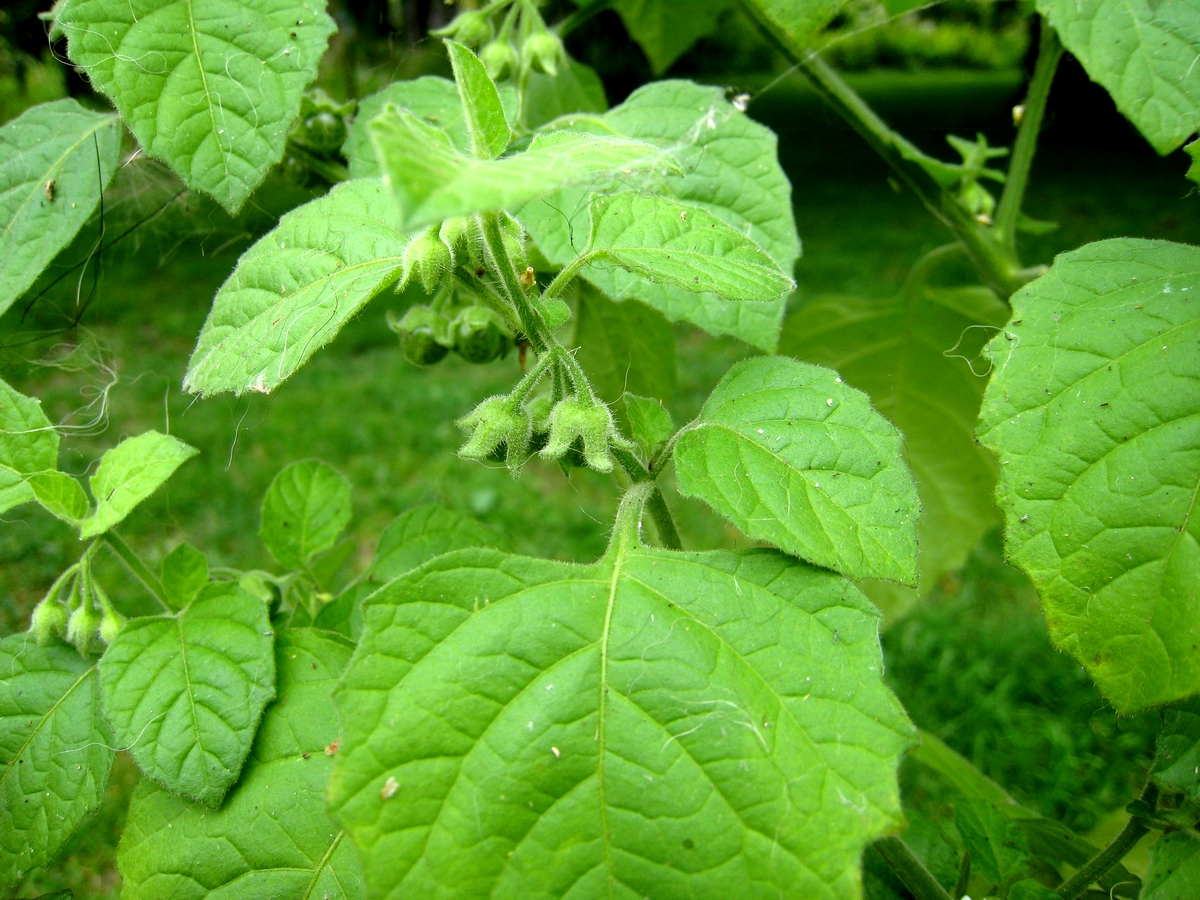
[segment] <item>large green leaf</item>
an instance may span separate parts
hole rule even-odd
[[[485,211],[519,208],[524,203],[567,186],[610,180],[616,174],[680,172],[680,168],[673,156],[643,141],[562,131],[536,136],[526,151],[501,159],[472,159],[457,151],[444,131],[399,108],[388,106],[368,126],[384,171],[384,178],[398,203],[401,221],[410,229],[426,226],[451,217]]]
[[[354,121],[349,129],[342,151],[348,162],[351,178],[379,177],[381,171],[368,129],[368,123],[382,112],[389,103],[408,110],[427,123],[446,132],[452,144],[462,152],[469,153],[471,145],[460,97],[455,82],[436,76],[423,76],[417,79],[394,82],[378,92],[368,96],[361,101]]]
[[[1200,7],[1188,0],[1038,0],[1037,7],[1059,34],[1065,46],[1080,60],[1090,77],[1108,90],[1121,112],[1128,117],[1160,154],[1165,154],[1177,148],[1200,127],[1200,70],[1195,63],[1200,50]]]
[[[282,155],[290,126],[298,114],[302,92],[314,78],[328,38],[337,28],[320,3],[309,0],[264,0],[249,5],[230,0],[67,0],[55,22],[68,37],[70,60],[83,69],[96,89],[110,97],[147,154],[167,161],[189,186],[212,195],[231,213],[237,211]]]
[[[1200,698],[1192,698],[1164,710],[1162,729],[1158,737],[1155,759],[1151,774],[1154,781],[1164,790],[1181,793],[1189,800],[1200,801]]]
[[[129,622],[107,649],[99,665],[103,710],[119,745],[128,749],[143,772],[172,791],[215,808],[237,777],[250,749],[263,707],[276,693],[272,634],[265,604],[231,582],[208,585],[186,609],[176,615],[139,618]]]
[[[686,554],[637,547],[635,519],[622,525],[606,558],[588,567],[472,549],[442,556],[377,592],[367,604],[364,637],[336,695],[344,731],[331,788],[331,809],[358,845],[371,896],[470,898],[644,897],[737,900],[764,896],[817,900],[859,897],[859,858],[866,843],[900,823],[895,768],[913,730],[882,681],[877,612],[849,582],[769,550]]]
[[[0,513],[22,503],[35,500],[34,492],[23,477],[44,470],[51,470],[57,467],[59,436],[42,409],[40,401],[19,393],[0,378]]]
[[[995,372],[984,399],[978,437],[1000,460],[999,504],[1007,520],[1006,542],[1009,558],[1029,574],[1039,592],[1053,641],[1081,663],[1120,712],[1126,713],[1200,692],[1200,426],[1200,249],[1168,242],[1120,239],[1095,243],[1059,257],[1048,273],[1013,296],[1013,322],[989,345]]]
[[[316,459],[290,464],[276,475],[268,489],[263,502],[260,535],[272,555],[283,566],[294,569],[304,569],[315,556],[330,549],[351,519],[351,489],[347,480],[329,465]]]
[[[715,29],[719,15],[732,4],[732,0],[617,0],[614,6],[630,34],[646,54],[655,75],[661,75],[699,39],[711,33]]]
[[[95,473],[90,478],[89,483],[97,509],[80,524],[81,539],[86,539],[103,533],[124,519],[134,508],[158,489],[182,463],[196,455],[199,451],[174,437],[151,430],[135,437],[126,439],[103,455]]]
[[[494,159],[506,150],[512,135],[498,91],[480,59],[467,46],[447,39],[445,43],[452,66],[467,125],[473,155],[480,159]]]
[[[871,408],[866,395],[844,383],[834,371],[783,357],[757,357],[735,364],[712,392],[696,421],[684,429],[674,450],[680,492],[703,499],[751,538],[767,541],[785,551],[854,578],[883,578],[911,585],[917,579],[915,526],[920,508],[912,478],[902,458],[902,439],[897,429]]]
[[[351,645],[333,634],[299,628],[282,635],[276,645],[278,700],[267,709],[242,777],[218,811],[189,803],[145,779],[135,792],[118,855],[125,900],[233,900],[267,898],[278,900],[361,900],[365,895],[355,849],[326,815],[324,794],[334,760],[326,751],[338,738],[336,718],[329,714],[333,685],[349,660]]]
[[[219,291],[189,364],[184,389],[198,394],[273,390],[341,329],[371,298],[400,275],[406,236],[393,227],[394,211],[389,197],[377,179],[360,179],[337,185],[330,193],[285,214],[277,227],[243,254],[236,269]]]
[[[560,61],[555,75],[533,71],[529,73],[523,98],[521,112],[525,126],[529,128],[537,128],[561,116],[582,112],[605,112],[609,107],[602,82],[596,72],[590,67],[568,57]]]
[[[1150,863],[1140,900],[1187,900],[1195,896],[1196,887],[1200,882],[1200,837],[1186,831],[1163,834],[1150,852]]]
[[[837,296],[818,297],[801,305],[785,322],[780,349],[791,356],[835,369],[848,383],[869,394],[873,406],[899,428],[905,437],[904,454],[920,495],[922,514],[917,526],[921,589],[931,589],[944,572],[960,569],[970,551],[999,518],[994,503],[996,468],[995,456],[978,446],[974,432],[988,373],[986,361],[978,359],[982,346],[1008,318],[1009,309],[986,288],[938,288],[912,283],[890,300]]]
[[[847,4],[847,0],[747,0],[744,7],[784,43],[796,51],[804,51],[810,47],[821,30],[832,21]]]
[[[99,807],[114,758],[112,740],[101,716],[94,661],[81,658],[73,649],[54,642],[40,647],[30,634],[16,634],[0,640],[0,888],[16,881],[29,869],[48,865],[81,821]]]
[[[567,127],[646,140],[670,152],[679,161],[684,174],[642,183],[641,187],[704,209],[754,241],[789,277],[800,251],[792,212],[790,183],[777,162],[775,135],[737,110],[718,88],[700,86],[686,81],[662,81],[638,89],[621,105],[603,115],[580,116],[562,123]],[[614,300],[639,299],[676,321],[688,321],[714,335],[732,335],[756,347],[771,351],[776,344],[784,306],[783,299],[767,303],[734,303],[712,294],[701,294],[666,283],[655,283],[617,269],[593,269],[585,275]],[[526,204],[518,213],[540,249],[554,263],[565,266],[583,247],[588,226],[588,200],[584,191],[564,190]],[[610,188],[627,191],[632,180],[623,174]]]
[[[607,402],[615,403],[627,389],[637,394],[668,400],[673,398],[676,385],[676,360],[674,335],[670,323],[658,312],[638,302],[615,303],[589,286],[584,285],[579,292],[574,342],[579,346],[578,357],[594,387]]]
[[[88,111],[71,98],[35,106],[0,129],[0,260],[0,314],[22,295],[51,261],[70,242],[91,215],[115,171],[119,155],[121,131],[118,116]]]

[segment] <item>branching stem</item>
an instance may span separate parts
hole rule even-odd
[[[103,534],[103,539],[118,557],[159,603],[165,611],[169,613],[174,611],[167,598],[166,593],[159,579],[142,561],[123,539],[113,531],[109,530]]]
[[[1115,839],[1056,889],[1056,893],[1064,900],[1074,900],[1086,891],[1089,886],[1103,877],[1121,862],[1137,843],[1150,829],[1149,823],[1143,818],[1134,815]],[[1152,782],[1148,782],[1141,796],[1142,801],[1153,809],[1158,798],[1158,789]]]

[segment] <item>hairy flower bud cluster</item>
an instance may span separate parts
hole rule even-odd
[[[598,472],[607,473],[614,469],[614,461],[611,449],[613,445],[626,449],[632,449],[627,440],[619,433],[609,407],[599,400],[572,396],[559,401],[550,412],[547,424],[548,436],[546,444],[540,451],[541,457],[549,459],[562,459],[578,442],[582,444],[583,457],[587,466]]]
[[[401,286],[406,285],[415,277],[426,291],[431,294],[453,270],[455,263],[453,248],[441,236],[439,226],[431,226],[410,240],[403,253]]]
[[[455,424],[472,434],[458,452],[460,457],[468,459],[484,459],[503,448],[507,465],[514,472],[525,462],[532,434],[532,421],[529,413],[520,403],[509,396],[499,395],[484,400],[470,413]]]
[[[521,48],[521,64],[526,70],[543,73],[553,76],[557,74],[559,63],[565,59],[565,52],[561,39],[556,35],[546,30],[542,30],[534,33],[525,40]]]

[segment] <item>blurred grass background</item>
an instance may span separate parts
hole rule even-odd
[[[433,501],[470,513],[505,532],[517,551],[574,560],[592,560],[603,551],[619,490],[611,479],[535,461],[514,481],[503,468],[460,461],[452,454],[462,437],[452,423],[480,399],[509,387],[518,374],[515,357],[487,366],[471,367],[454,358],[424,371],[405,364],[384,321],[384,310],[401,308],[406,299],[386,292],[274,395],[196,401],[179,390],[186,361],[215,292],[244,248],[306,193],[273,178],[236,221],[197,197],[183,196],[134,232],[80,280],[71,274],[26,312],[20,303],[0,320],[0,372],[16,387],[41,398],[52,421],[64,422],[63,469],[83,475],[104,449],[147,428],[169,430],[202,453],[122,525],[123,536],[152,564],[185,538],[204,550],[213,565],[272,568],[257,536],[259,501],[275,471],[294,460],[318,456],[341,470],[354,486],[353,567],[364,567],[387,521],[413,504]],[[938,735],[1028,805],[1083,832],[1109,828],[1144,774],[1158,715],[1118,720],[1077,665],[1051,648],[1029,582],[1003,562],[998,534],[980,544],[963,573],[943,581],[920,608],[884,633],[887,677],[918,725]],[[792,307],[829,292],[887,299],[897,290],[914,260],[949,237],[804,83],[731,25],[683,58],[671,73],[721,83],[752,94],[750,113],[776,130],[804,247]],[[1060,223],[1057,231],[1025,242],[1025,259],[1040,262],[1089,241],[1125,235],[1200,243],[1200,217],[1181,156],[1158,159],[1072,61],[1065,62],[1056,84],[1027,205],[1031,216]],[[1011,108],[1022,92],[1024,39],[1006,19],[993,26],[994,53],[973,60],[962,51],[900,53],[920,43],[877,28],[869,39],[852,31],[833,53],[858,91],[924,149],[947,156],[944,135],[985,133],[994,145],[1012,143]],[[22,629],[42,592],[81,549],[68,528],[35,508],[22,506],[0,524],[0,636]],[[79,832],[59,865],[25,880],[16,898],[70,886],[80,899],[117,897],[114,849],[137,770],[120,754],[102,811]],[[672,410],[678,423],[689,419],[730,364],[751,352],[742,345],[677,328],[679,384]],[[178,191],[177,183],[155,163],[138,158],[120,171],[108,202],[109,228],[150,215]],[[614,104],[649,71],[602,13],[573,47],[585,60],[615,43],[621,51],[602,68]],[[7,69],[0,53],[0,118],[70,87],[50,61]],[[671,498],[689,548],[744,546],[746,540],[700,504]],[[390,65],[356,69],[355,88],[438,66],[436,58],[406,48]],[[141,590],[107,557],[98,574],[126,610],[150,609]],[[83,258],[95,231],[84,234],[63,259]],[[335,67],[324,79],[335,90],[339,70]],[[351,42],[334,49],[352,58]]]

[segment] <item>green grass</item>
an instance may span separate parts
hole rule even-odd
[[[516,481],[501,467],[461,461],[452,454],[462,437],[452,423],[482,398],[510,387],[518,373],[516,358],[476,368],[451,359],[424,371],[405,364],[383,315],[404,300],[386,293],[274,395],[194,401],[179,392],[186,359],[215,292],[248,240],[295,197],[276,184],[260,195],[276,205],[233,222],[206,204],[177,205],[120,246],[103,275],[83,328],[60,338],[79,344],[70,355],[48,339],[8,353],[3,377],[43,399],[51,419],[77,425],[105,412],[93,429],[64,435],[63,467],[84,474],[102,450],[147,428],[167,429],[202,452],[120,528],[129,542],[153,564],[184,538],[206,551],[213,565],[271,568],[270,558],[256,537],[260,498],[277,469],[297,459],[320,457],[340,469],[354,485],[354,568],[366,565],[378,534],[391,518],[415,503],[434,501],[468,512],[504,531],[517,551],[574,560],[593,560],[604,548],[619,489],[610,478],[534,461]],[[1143,731],[1118,724],[1074,665],[1050,648],[1026,582],[998,560],[994,549],[982,549],[961,579],[941,587],[925,608],[887,636],[889,678],[922,726],[933,730],[1032,805],[1082,827],[1126,799],[1147,750]],[[896,189],[881,164],[792,79],[759,96],[751,110],[778,129],[804,247],[795,304],[831,291],[885,298],[898,288],[913,260],[950,237],[908,193]],[[1177,158],[1163,161],[1127,143],[1085,157],[1051,140],[1051,150],[1035,169],[1031,215],[1061,222],[1060,230],[1025,247],[1031,263],[1088,241],[1123,234],[1200,242],[1200,217]],[[1003,144],[1005,117],[1019,87],[1011,74],[857,79],[864,93],[931,150],[947,129],[967,135],[984,128]],[[31,506],[12,511],[0,531],[0,636],[24,628],[31,608],[57,573],[77,557],[81,546],[67,528]],[[82,832],[61,864],[22,885],[15,897],[71,886],[79,899],[117,896],[112,844],[136,773],[123,756],[104,808]],[[709,390],[746,348],[678,328],[680,384],[672,409],[680,423],[694,415]],[[125,170],[109,216],[130,221],[174,191],[153,165],[142,163]],[[58,328],[74,311],[74,285],[67,282],[45,297],[24,324],[17,309],[0,321],[0,344],[16,343],[31,327]],[[672,499],[688,547],[740,546],[746,540],[697,503]],[[146,595],[107,557],[98,574],[126,611],[149,610]],[[100,405],[96,394],[110,379],[101,362],[119,376]],[[47,366],[19,362],[32,349]],[[1012,675],[1033,670],[1039,678],[1021,683]]]

